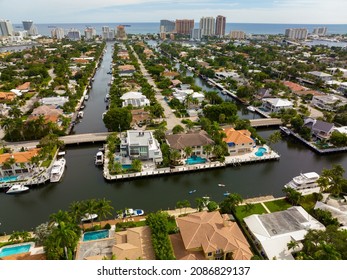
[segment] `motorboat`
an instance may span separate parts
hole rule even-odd
[[[100,151],[98,151],[95,157],[95,165],[103,165],[104,160],[104,156],[102,152]]]
[[[309,172],[307,173],[302,173],[299,175],[295,177],[289,182],[285,185],[286,188],[290,187],[296,190],[299,190],[303,189],[319,187],[318,186],[317,180],[318,180],[320,176],[315,172]]]
[[[228,196],[230,195],[230,192],[226,191],[228,192],[224,192],[223,195],[227,197]]]
[[[53,163],[53,165],[51,169],[50,178],[50,182],[58,182],[60,181],[65,169],[66,161],[66,159],[65,158],[61,158],[57,160]]]
[[[221,184],[221,183],[217,185],[220,187],[225,187],[227,185],[223,184]]]
[[[248,106],[247,109],[252,112],[255,112],[255,108],[252,106]]]
[[[128,208],[127,210],[126,208],[123,214],[123,217],[133,217],[140,216],[144,215],[144,210],[140,209],[136,209]]]
[[[84,114],[84,111],[79,111],[77,115],[78,118],[83,118]]]
[[[290,129],[288,129],[288,128],[284,126],[281,126],[279,127],[281,131],[287,135],[290,135],[291,133]]]
[[[24,192],[29,190],[29,187],[27,187],[22,184],[15,184],[11,186],[6,192],[6,194],[12,194]]]
[[[84,98],[85,101],[88,101],[89,97],[89,95],[85,95]]]
[[[189,194],[195,193],[196,192],[195,188],[194,190],[189,191]]]
[[[81,222],[88,222],[94,220],[98,217],[98,215],[94,213],[95,214],[91,214],[87,213],[81,218]]]

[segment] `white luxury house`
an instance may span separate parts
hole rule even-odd
[[[289,109],[293,108],[293,103],[290,101],[286,99],[276,98],[266,98],[261,101],[263,102],[262,106],[265,110],[271,113],[276,113],[281,111],[282,110]]]
[[[140,92],[128,92],[123,95],[122,95],[120,99],[123,100],[122,105],[122,107],[127,107],[125,106],[131,105],[136,108],[147,106],[151,105],[149,99]]]

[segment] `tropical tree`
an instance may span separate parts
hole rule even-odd
[[[142,168],[142,164],[141,160],[137,159],[135,159],[133,160],[131,165],[133,170],[136,172],[141,172]]]
[[[43,245],[45,241],[52,232],[52,227],[48,225],[50,224],[46,222],[47,223],[43,223],[37,226],[34,231],[35,241],[36,245],[39,246]]]
[[[96,211],[100,220],[103,219],[104,219],[112,215],[112,210],[114,209],[112,205],[111,206],[111,201],[104,198],[102,199],[97,200]]]
[[[174,149],[172,149],[170,153],[170,160],[174,163],[172,164],[177,164],[177,161],[181,158],[181,154],[178,150]]]
[[[208,159],[210,155],[213,150],[213,146],[210,144],[208,144],[204,146],[203,149],[204,152],[207,156]]]
[[[203,210],[206,205],[205,206],[205,202],[204,198],[201,198],[199,197],[195,199],[196,205],[196,207],[200,213],[202,210]]]
[[[325,191],[329,192],[334,196],[339,196],[343,190],[346,191],[347,189],[347,181],[343,176],[343,175],[345,171],[342,166],[338,164],[334,164],[332,168],[333,169],[323,169],[323,170],[320,177],[317,181],[318,184],[322,192],[326,192]]]
[[[184,152],[187,158],[191,155],[193,151],[192,147],[188,146],[184,148]]]
[[[11,242],[26,242],[30,240],[31,238],[31,234],[29,232],[25,231],[15,231],[10,235],[9,240]]]
[[[220,212],[223,213],[235,213],[237,205],[238,206],[241,202],[242,204],[243,199],[240,194],[234,193],[230,193],[220,204]]]
[[[177,125],[173,127],[172,132],[174,134],[178,134],[184,132],[184,128],[180,125]]]
[[[208,201],[207,208],[209,212],[212,212],[218,209],[219,207],[218,203],[214,201],[210,201],[209,203]]]
[[[267,138],[267,142],[271,145],[274,144],[278,142],[282,139],[281,133],[278,131],[277,131],[273,133]]]
[[[299,205],[300,201],[302,198],[302,197],[301,193],[290,187],[286,187],[281,190],[286,194],[286,199],[289,200],[287,201],[293,205]]]

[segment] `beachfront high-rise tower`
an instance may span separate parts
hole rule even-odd
[[[215,35],[219,36],[217,37],[221,37],[225,36],[226,22],[226,17],[222,16],[223,15],[218,15],[216,19],[216,26]]]
[[[212,17],[202,17],[200,20],[200,24],[199,26],[201,30],[201,35],[204,36],[211,36],[215,35],[215,19]]]
[[[12,23],[8,20],[1,19],[0,22],[0,36],[12,36],[13,34],[13,28]]]
[[[190,35],[194,26],[194,19],[176,19],[175,28],[177,34],[181,34]]]
[[[36,26],[34,24],[32,20],[25,20],[27,21],[22,21],[23,27],[26,32],[27,30],[28,35],[34,36],[38,35],[38,31]]]

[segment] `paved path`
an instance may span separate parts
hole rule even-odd
[[[175,126],[178,125],[182,125],[181,120],[175,116],[175,115],[172,111],[172,110],[164,99],[164,97],[161,93],[161,92],[157,87],[154,81],[151,76],[146,69],[136,53],[131,46],[132,50],[139,63],[140,69],[143,75],[148,81],[149,84],[153,87],[157,101],[159,102],[164,109],[164,114],[166,118],[167,124],[167,129],[170,130]]]

